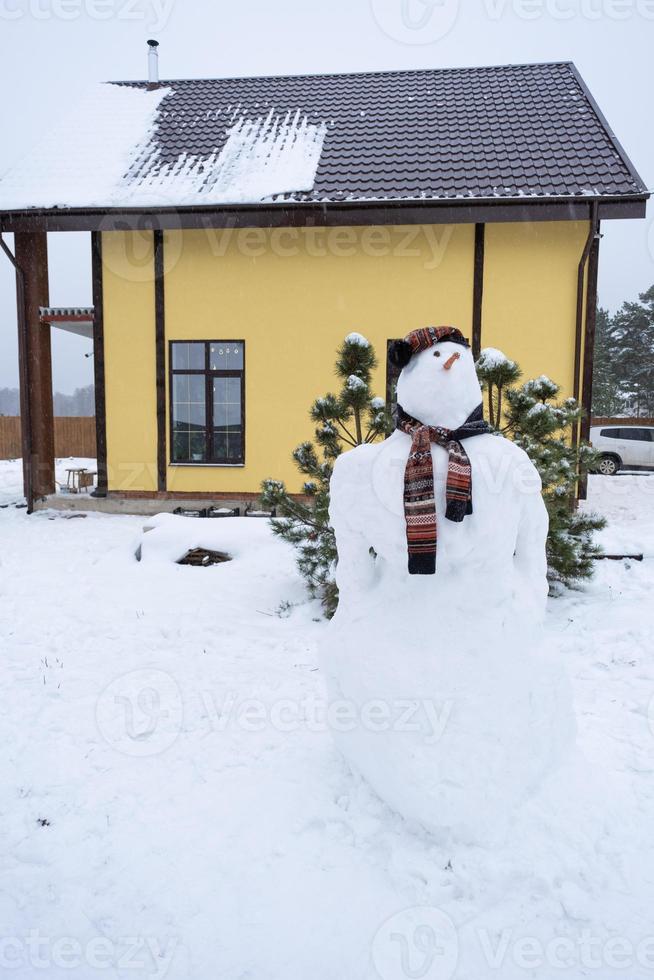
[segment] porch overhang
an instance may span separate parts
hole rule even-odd
[[[94,307],[70,307],[64,308],[40,307],[39,312],[39,317],[41,324],[46,324],[64,331],[92,340],[94,325]]]

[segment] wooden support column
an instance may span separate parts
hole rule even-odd
[[[92,284],[94,313],[93,336],[95,409],[97,472],[97,488],[92,494],[97,497],[106,497],[108,488],[107,459],[106,416],[105,376],[103,298],[103,281],[101,232],[97,231],[91,233],[92,267]]]
[[[157,487],[159,492],[167,490],[166,445],[166,396],[165,373],[165,293],[164,260],[164,232],[156,229],[153,233],[154,243],[154,278],[155,300],[155,344],[156,390],[157,440]]]
[[[473,291],[472,336],[472,351],[475,361],[479,356],[481,348],[482,316],[484,270],[485,228],[484,223],[477,223],[475,227],[474,248]]]
[[[15,256],[22,282],[18,287],[19,357],[21,364],[21,419],[24,477],[29,509],[33,500],[55,492],[54,456],[54,433],[50,325],[40,323],[39,306],[49,306],[47,242],[47,232],[21,232],[15,234]]]
[[[599,220],[595,229],[588,257],[585,310],[585,321],[582,376],[582,389],[581,401],[584,412],[580,428],[580,436],[583,441],[589,441],[592,412],[593,374],[597,303],[597,292],[600,234]],[[587,479],[585,475],[579,482],[578,495],[579,499],[587,499]]]

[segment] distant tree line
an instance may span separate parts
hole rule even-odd
[[[95,412],[94,385],[90,384],[84,387],[78,388],[71,394],[64,394],[56,391],[53,396],[54,415],[58,417],[85,416],[93,416]],[[0,415],[9,416],[20,416],[19,388],[0,388]]]
[[[654,417],[654,285],[647,292],[640,294],[638,302],[625,302],[613,316],[604,308],[598,308],[595,343],[592,411],[594,416],[621,416]]]

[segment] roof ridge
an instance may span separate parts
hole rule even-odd
[[[163,87],[168,84],[236,81],[283,80],[295,79],[300,80],[310,79],[380,77],[457,73],[462,72],[479,72],[526,68],[575,66],[572,60],[555,60],[553,61],[506,63],[496,65],[435,67],[388,69],[335,72],[323,72],[287,74],[236,75],[187,78],[174,78],[160,79],[158,85]],[[102,84],[133,85],[150,85],[149,81],[142,79],[108,79]]]

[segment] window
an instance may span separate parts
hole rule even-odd
[[[640,441],[651,442],[651,429],[632,427],[622,430],[623,434],[623,438],[625,438],[636,441]]]
[[[602,429],[599,435],[606,438],[618,439],[628,441],[643,441],[648,442],[652,441],[652,429],[633,427],[629,427]]]
[[[244,342],[238,340],[170,342],[171,463],[239,464],[244,462]]]

